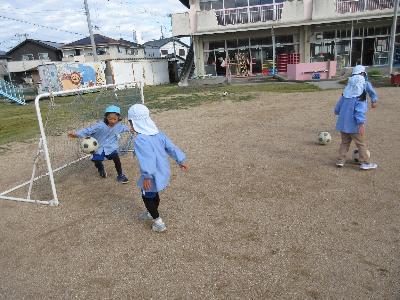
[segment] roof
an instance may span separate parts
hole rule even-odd
[[[189,46],[178,39],[174,38],[170,37],[172,38],[166,38],[157,40],[149,41],[143,44],[144,46],[148,46],[158,48],[160,48],[166,44],[175,40],[175,42],[179,43],[184,46],[188,48],[189,48]]]
[[[140,47],[140,45],[126,40],[120,39],[118,40],[111,38],[98,34],[94,34],[94,38],[96,46],[97,45],[105,45],[110,44],[121,45],[131,47]],[[90,36],[86,37],[68,44],[65,45],[61,48],[69,48],[79,46],[91,46],[91,42],[90,37]]]
[[[189,2],[189,0],[179,0],[180,2],[188,8],[190,7]]]
[[[34,43],[50,49],[55,50],[61,50],[61,48],[63,45],[64,44],[50,41],[44,41],[32,39],[27,39],[17,45],[6,53],[6,54],[10,54],[12,52],[16,49],[20,47],[25,44],[29,43]]]

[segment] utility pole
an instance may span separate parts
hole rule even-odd
[[[90,37],[92,48],[93,55],[94,61],[98,61],[96,45],[95,44],[94,36],[93,34],[91,22],[89,10],[87,0],[84,0],[85,11],[86,17],[87,15],[87,20]]]
[[[395,0],[394,9],[394,14],[392,26],[391,31],[390,47],[389,60],[389,74],[392,74],[393,72],[393,68],[395,41],[395,36],[397,24],[397,17],[399,4],[399,0]]]

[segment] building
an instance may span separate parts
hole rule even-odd
[[[0,80],[2,80],[9,79],[9,75],[7,65],[8,55],[7,57],[6,52],[2,51],[0,51]]]
[[[173,55],[175,56],[179,56],[185,59],[187,55],[190,47],[178,39],[176,38],[162,38],[164,39],[155,40],[144,43],[147,51],[148,47],[150,49],[154,49],[158,52],[161,57],[165,57]]]
[[[122,39],[117,40],[98,34],[94,34],[94,39],[98,56],[98,60],[102,61],[127,58],[145,58],[145,49],[142,45]],[[93,62],[93,52],[90,37],[86,37],[84,38],[65,45],[62,48],[63,57],[62,60],[66,62]]]
[[[357,62],[369,66],[384,66],[388,64],[390,34],[395,0],[250,0],[180,0],[190,11],[172,15],[173,35],[177,37],[192,36],[195,55],[194,59],[198,76],[208,74],[224,76],[227,72],[225,66],[228,62],[230,74],[239,74],[244,61],[252,73],[260,73],[274,65],[280,71],[284,71],[291,56],[293,61],[305,63],[336,60],[338,69],[354,66]],[[396,34],[396,54],[395,63],[400,63],[400,27],[398,23]]]
[[[26,39],[5,54],[9,57],[8,66],[8,71],[11,75],[11,79],[14,83],[21,84],[32,84],[39,80],[37,68],[40,65],[55,61],[62,61],[62,55],[61,48],[62,44],[54,42],[30,39]]]

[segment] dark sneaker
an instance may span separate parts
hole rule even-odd
[[[102,169],[100,169],[98,170],[100,177],[105,178],[107,177],[107,173],[103,167]]]
[[[123,184],[125,184],[129,182],[128,178],[123,174],[117,176],[117,181]]]

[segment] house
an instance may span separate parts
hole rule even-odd
[[[145,58],[145,51],[142,45],[122,39],[114,39],[98,34],[94,34],[94,39],[98,56],[98,60],[103,61],[108,60],[128,58]],[[62,47],[63,57],[62,61],[71,62],[93,62],[93,52],[90,37],[86,37],[84,38],[65,45]]]
[[[9,75],[7,65],[7,60],[9,59],[5,52],[4,51],[0,51],[0,80],[2,80],[9,79]]]
[[[390,34],[394,8],[394,0],[288,0],[180,0],[189,10],[189,12],[172,14],[173,37],[193,36],[195,70],[197,76],[208,74],[225,76],[229,70],[231,74],[238,74],[244,61],[252,73],[262,73],[267,68],[273,66],[280,72],[286,72],[288,64],[332,61],[336,61],[338,69],[354,66],[357,62],[369,66],[383,66],[388,64]],[[396,34],[396,52],[400,54],[400,27],[398,24]],[[224,68],[227,61],[229,69]]]
[[[34,83],[40,79],[38,77],[37,66],[54,61],[61,61],[62,57],[62,53],[60,48],[62,44],[54,42],[31,39],[27,39],[22,42],[7,52],[6,54],[9,58],[8,65],[8,71],[11,76],[11,80],[15,83],[19,84],[23,83],[30,84]]]
[[[171,38],[165,38],[157,40],[149,41],[143,44],[146,48],[146,52],[148,48],[149,49],[156,49],[156,50],[161,57],[167,57],[167,56],[172,54],[175,56],[179,56],[185,59],[187,55],[190,47],[178,39],[173,37]]]

